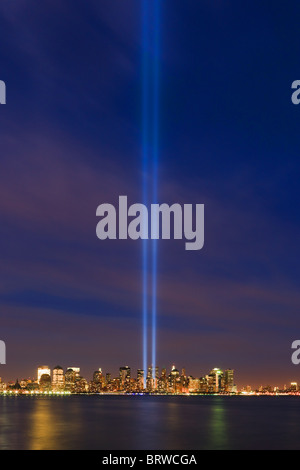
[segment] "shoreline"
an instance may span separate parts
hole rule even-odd
[[[72,397],[76,397],[83,396],[90,397],[94,396],[103,397],[188,397],[186,398],[195,397],[219,397],[223,398],[244,397],[299,397],[300,393],[253,393],[249,394],[245,393],[225,394],[209,393],[174,394],[158,393],[88,393],[54,392],[31,392],[8,391],[0,393],[0,397]]]

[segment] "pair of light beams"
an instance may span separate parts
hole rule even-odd
[[[160,35],[160,0],[142,0],[142,114],[142,125],[143,131],[142,138],[143,202],[147,207],[150,199],[153,203],[157,203],[158,191],[158,149],[159,127],[159,57]],[[151,359],[153,378],[155,380],[156,358],[157,301],[157,240],[143,240],[143,356],[144,384],[146,384],[146,379],[148,364],[148,333],[151,317]],[[149,278],[151,279],[151,287],[149,290]],[[149,275],[149,267],[151,271],[151,278]],[[148,300],[151,295],[151,304]]]

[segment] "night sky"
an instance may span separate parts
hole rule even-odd
[[[119,195],[128,195],[129,203],[142,202],[142,31],[141,0],[43,0],[0,0],[0,77],[7,85],[7,104],[0,107],[0,337],[7,344],[7,366],[0,366],[0,376],[6,380],[35,376],[38,365],[80,366],[84,376],[90,381],[92,372],[100,367],[115,376],[122,365],[131,365],[133,372],[142,365],[142,241],[100,241],[96,236],[96,207],[104,202],[117,205]],[[158,318],[157,361],[159,366],[185,368],[188,374],[202,377],[214,367],[235,369],[237,385],[284,384],[300,380],[300,368],[291,363],[291,342],[300,338],[299,249],[300,231],[299,202],[300,107],[291,103],[291,83],[300,78],[299,2],[220,0],[163,0],[161,7],[159,202],[205,204],[205,247],[199,251],[184,251],[184,241],[158,241]]]

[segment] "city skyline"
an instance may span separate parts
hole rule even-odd
[[[285,373],[278,376],[278,374],[270,373],[270,370],[266,370],[262,375],[257,368],[257,374],[249,373],[248,369],[244,368],[240,369],[237,380],[237,387],[241,388],[249,384],[253,385],[253,388],[257,389],[263,384],[268,385],[273,384],[281,387],[293,381],[300,382],[300,369],[298,373],[299,366],[292,363],[291,358],[293,348],[289,352],[289,358],[290,362],[287,367]],[[25,367],[19,365],[13,368],[9,366],[10,358],[10,352],[8,352],[8,363],[5,365],[0,365],[0,377],[6,380],[13,380],[13,378],[25,377],[29,377],[33,378],[32,369],[27,362],[25,357],[24,363]],[[85,363],[82,368],[85,376],[91,376],[98,366],[98,361],[94,359],[90,361],[89,351],[80,351],[75,347],[76,354],[73,356],[76,360],[72,361],[72,354],[69,355],[69,363],[75,363],[82,364],[80,356],[84,353],[86,357]],[[216,364],[220,365],[221,370],[226,369],[223,365],[225,361],[216,359],[203,361],[201,366],[188,366],[190,375],[197,377],[199,370],[212,370]],[[105,368],[110,371],[114,371],[118,369],[117,360],[109,360],[106,354],[106,359],[103,363],[107,364]],[[188,358],[187,361],[164,361],[171,367],[174,363],[179,364],[178,370],[187,369],[186,364],[190,364]],[[137,360],[123,362],[132,364],[132,369],[137,371],[142,369],[141,360]],[[49,361],[49,356],[44,358],[44,363],[65,363],[65,360],[60,360],[59,354],[55,354],[56,361]],[[237,370],[236,361],[231,361],[232,370]]]
[[[205,204],[205,245],[201,251],[184,251],[182,240],[157,240],[154,271],[150,259],[145,270],[142,240],[99,240],[96,235],[96,207],[109,202],[116,207],[120,195],[127,195],[129,206],[136,202],[143,203],[143,183],[155,185],[151,164],[146,173],[142,163],[143,109],[143,77],[142,2],[117,0],[113,2],[76,2],[76,8],[57,1],[38,3],[29,1],[2,2],[0,6],[1,79],[6,85],[6,104],[0,107],[1,168],[0,177],[0,338],[7,346],[7,365],[0,366],[0,377],[29,376],[36,358],[45,363],[80,363],[89,377],[102,360],[111,371],[122,361],[137,369],[141,367],[143,355],[160,364],[169,364],[171,359],[181,368],[188,364],[191,374],[226,364],[239,371],[237,384],[271,382],[297,380],[300,370],[291,361],[291,345],[300,331],[299,308],[299,139],[299,108],[291,102],[291,83],[299,78],[298,3],[283,11],[265,0],[256,5],[235,2],[186,2],[175,0],[161,1],[159,58],[151,46],[147,50],[152,64],[157,57],[160,76],[159,163],[157,167],[158,203]],[[151,336],[151,315],[143,322],[143,293],[148,292],[144,301],[155,313],[155,337]]]
[[[183,377],[188,381],[200,381],[203,386],[198,392],[205,393],[212,393],[213,391],[208,392],[209,378],[213,374],[219,375],[220,379],[224,381],[222,390],[220,385],[220,390],[214,390],[214,392],[228,392],[237,393],[264,390],[264,392],[285,391],[300,391],[300,387],[298,387],[298,381],[292,378],[284,383],[279,378],[274,384],[267,380],[259,385],[250,384],[250,381],[237,385],[236,376],[235,370],[230,368],[222,368],[214,367],[210,371],[203,375],[195,374],[190,374],[186,367],[182,367],[179,371],[174,364],[168,368],[156,366],[155,368],[148,366],[146,375],[143,369],[134,369],[127,365],[118,367],[118,375],[101,367],[93,371],[90,377],[86,375],[79,366],[69,366],[64,368],[59,365],[51,368],[47,365],[37,367],[35,375],[25,377],[25,375],[11,379],[4,380],[0,373],[0,383],[8,387],[17,384],[24,382],[39,384],[42,376],[48,376],[51,384],[57,383],[61,386],[65,384],[65,378],[71,370],[77,378],[83,379],[84,387],[86,387],[95,381],[95,376],[99,375],[104,382],[109,378],[116,387],[112,390],[105,390],[105,392],[111,391],[115,393],[119,392],[122,393],[126,391],[124,388],[118,390],[119,384],[116,385],[116,380],[126,381],[128,377],[134,384],[139,383],[140,388],[138,392],[159,392],[159,386],[153,384],[153,377],[158,380],[163,377],[168,378],[175,374],[178,379]],[[228,376],[230,376],[230,390],[224,388],[229,382]],[[152,389],[150,391],[148,380],[150,380]],[[183,393],[184,394],[188,393],[187,387]],[[192,393],[197,393],[196,389],[193,389]],[[83,388],[82,391],[88,391]]]

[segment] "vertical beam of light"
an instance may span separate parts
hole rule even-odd
[[[152,148],[153,168],[153,203],[158,203],[158,160],[159,154],[158,150],[159,130],[159,56],[160,34],[160,0],[154,0],[154,21],[153,28],[154,32],[153,43],[153,126],[152,130],[153,134]],[[154,383],[156,382],[156,377],[155,373],[156,367],[157,315],[157,241],[155,238],[152,242],[152,367]],[[157,232],[157,227],[155,227],[155,232]]]
[[[143,109],[142,116],[142,135],[143,203],[148,207],[150,189],[149,188],[148,177],[152,176],[152,185],[151,189],[152,203],[157,203],[158,195],[158,176],[159,106],[159,56],[160,36],[159,32],[160,24],[160,0],[142,0],[142,49],[143,53],[142,64],[142,105]],[[144,387],[146,383],[148,364],[148,315],[149,311],[148,300],[148,272],[149,250],[150,246],[147,240],[143,240],[142,256],[143,260],[143,353]],[[152,302],[151,306],[152,352],[152,377],[155,381],[156,356],[157,304],[157,239],[152,240],[151,251],[152,286],[151,291]],[[149,176],[150,164],[150,156],[152,174]],[[154,231],[157,232],[157,227],[154,227]]]
[[[148,204],[148,176],[149,154],[149,102],[150,98],[149,81],[149,15],[148,0],[143,0],[142,5],[142,60],[142,147],[143,197],[143,203],[147,208]],[[143,359],[144,381],[144,388],[146,385],[146,380],[148,360],[148,303],[147,296],[148,274],[148,241],[144,238],[142,248],[143,270],[143,299],[142,303],[143,327]]]

